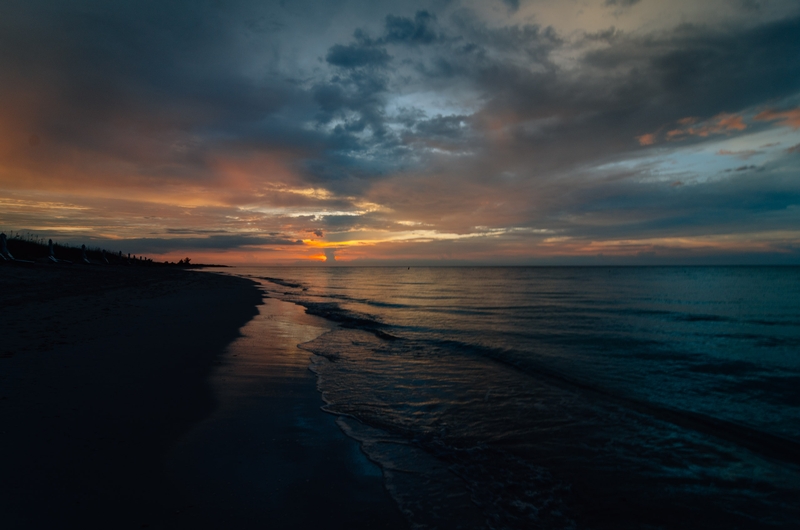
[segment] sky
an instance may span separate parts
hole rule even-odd
[[[235,264],[539,265],[608,264],[800,264],[800,3],[795,0],[451,0],[138,1],[134,2],[6,0],[0,6],[0,230],[169,260],[190,256],[195,261]]]

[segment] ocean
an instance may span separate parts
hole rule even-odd
[[[338,267],[238,268],[234,273],[261,281],[267,296],[303,306],[307,312],[337,323],[331,331],[299,346],[308,352],[325,409],[382,469],[387,489],[414,528],[616,528],[800,528],[800,267]]]

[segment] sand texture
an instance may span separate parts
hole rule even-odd
[[[118,528],[167,527],[183,501],[165,479],[165,456],[177,438],[212,411],[214,400],[207,378],[221,351],[239,335],[239,328],[255,315],[262,296],[249,280],[211,274],[152,268],[36,265],[29,267],[0,266],[0,505],[3,528]]]

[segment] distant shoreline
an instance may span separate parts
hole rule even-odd
[[[30,236],[24,237],[19,233],[11,238],[2,232],[0,239],[5,237],[5,247],[0,252],[0,263],[22,264],[41,263],[70,265],[74,264],[83,265],[98,265],[102,266],[129,265],[160,267],[174,267],[188,269],[213,268],[222,268],[230,266],[221,264],[214,264],[192,263],[188,257],[175,262],[157,261],[149,257],[94,247],[65,245],[54,242],[50,238],[46,244],[43,238]]]

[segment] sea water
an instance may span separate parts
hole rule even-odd
[[[749,267],[473,268],[309,267],[305,268],[239,268],[236,273],[261,281],[269,296],[304,306],[308,312],[339,324],[333,330],[304,345],[326,406],[346,433],[359,440],[365,453],[383,468],[386,485],[411,524],[423,528],[800,528],[800,267]]]

